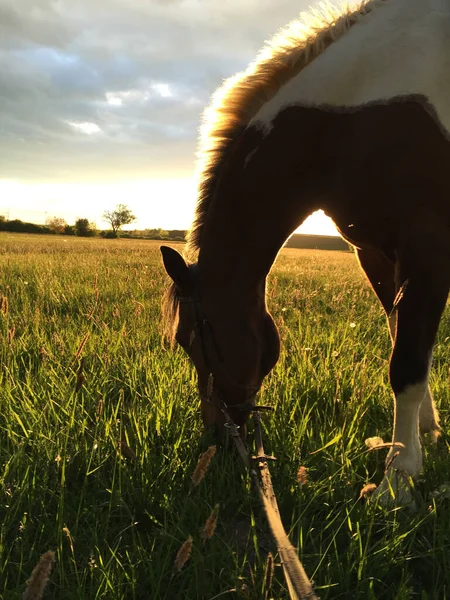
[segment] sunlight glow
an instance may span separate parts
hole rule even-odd
[[[98,227],[105,227],[102,220],[103,211],[113,209],[118,203],[126,203],[137,217],[137,221],[126,229],[139,229],[154,228],[186,230],[190,227],[196,204],[196,186],[193,178],[173,178],[116,182],[90,183],[69,182],[65,183],[41,183],[37,184],[25,183],[9,180],[0,180],[0,214],[10,219],[18,219],[43,224],[48,217],[61,217],[71,224],[78,218],[86,218],[97,223]],[[320,235],[339,235],[332,221],[321,211],[317,211],[306,220],[296,232],[300,233]]]
[[[339,234],[333,222],[322,210],[318,210],[308,217],[301,226],[297,229],[295,233],[298,233],[314,235],[325,235],[338,236]]]

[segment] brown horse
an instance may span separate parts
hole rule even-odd
[[[223,424],[221,408],[225,402],[234,420],[243,427],[263,379],[277,362],[280,344],[277,330],[265,302],[266,277],[283,243],[308,215],[321,207],[333,220],[344,238],[355,247],[358,259],[387,314],[393,340],[390,379],[395,398],[393,445],[387,459],[387,472],[378,493],[391,489],[400,500],[408,498],[408,481],[423,468],[419,430],[437,439],[439,418],[428,387],[432,348],[450,287],[450,47],[450,3],[436,0],[374,0],[363,2],[353,11],[312,13],[285,29],[263,50],[247,71],[231,79],[219,90],[206,114],[200,151],[199,196],[195,221],[188,238],[186,261],[174,249],[162,248],[164,265],[173,282],[166,300],[166,318],[177,340],[193,361],[198,374],[204,424]]]

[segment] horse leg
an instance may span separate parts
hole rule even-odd
[[[364,249],[356,249],[356,253],[360,264],[366,274],[373,289],[381,303],[386,313],[392,343],[395,342],[397,319],[397,312],[393,309],[395,297],[397,292],[395,282],[395,265],[390,261],[380,252]],[[429,433],[432,441],[436,442],[440,433],[439,418],[439,414],[430,390],[430,386],[428,384],[425,395],[420,407],[419,418],[419,426],[421,434]]]
[[[387,458],[385,476],[377,491],[378,496],[390,489],[399,502],[410,500],[410,493],[408,483],[410,477],[416,476],[422,468],[422,454],[419,436],[419,418],[420,408],[427,391],[432,351],[441,316],[445,306],[450,285],[449,260],[446,238],[441,239],[443,247],[439,247],[439,237],[437,231],[434,239],[425,239],[419,234],[416,238],[420,242],[412,241],[398,252],[395,273],[396,289],[401,290],[401,296],[396,300],[397,324],[394,346],[390,364],[390,379],[395,397],[394,428],[392,446]]]

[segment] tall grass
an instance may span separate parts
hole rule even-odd
[[[156,243],[125,240],[98,240],[1,234],[0,239],[0,294],[8,300],[0,303],[0,598],[19,600],[42,553],[54,551],[55,564],[43,597],[55,599],[250,599],[287,598],[281,569],[261,510],[237,457],[218,448],[197,487],[191,482],[200,455],[216,442],[202,431],[194,371],[180,350],[170,351],[162,341],[159,306],[165,280]],[[450,472],[448,422],[448,392],[450,319],[447,310],[438,335],[432,381],[445,431],[437,447],[425,443],[425,473],[416,486],[418,505],[414,514],[406,509],[384,511],[359,498],[363,485],[382,479],[384,455],[367,451],[363,440],[377,434],[389,440],[392,424],[392,402],[387,373],[390,345],[384,316],[350,253],[284,250],[270,277],[269,304],[281,331],[284,351],[276,368],[265,383],[260,402],[273,405],[275,412],[264,417],[266,451],[278,456],[271,470],[283,520],[321,599],[446,599],[449,594],[450,538]],[[178,570],[174,562],[184,542],[191,539],[189,557]],[[296,478],[300,466],[308,477]]]

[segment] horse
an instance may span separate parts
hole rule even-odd
[[[165,322],[171,335],[187,353],[197,370],[202,415],[205,426],[224,424],[223,405],[245,435],[245,425],[263,380],[279,359],[280,345],[278,331],[266,304],[266,278],[284,242],[311,213],[321,208],[334,222],[342,237],[354,247],[356,256],[386,314],[393,343],[388,372],[394,397],[393,435],[384,477],[376,492],[402,503],[410,501],[412,481],[423,469],[421,435],[428,434],[435,442],[440,432],[439,415],[429,387],[432,350],[450,287],[450,2],[446,0],[365,0],[353,9],[324,6],[299,17],[268,42],[247,70],[227,80],[215,94],[205,113],[200,136],[197,207],[183,256],[170,247],[161,247],[164,266],[171,280],[164,303]]]

